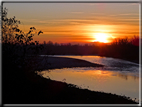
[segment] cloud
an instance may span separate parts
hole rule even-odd
[[[46,19],[42,20],[38,19],[20,19],[20,21],[27,25],[38,26],[47,27],[45,28],[49,27],[56,28],[63,26],[63,27],[66,26],[80,26],[93,25],[98,24],[113,25],[137,25],[138,27],[139,23],[139,18],[135,16],[134,17],[130,17],[128,16],[133,14],[135,13],[130,13],[128,14],[116,14],[104,16],[100,16],[96,17],[92,16],[91,18],[91,16],[79,19],[75,18],[73,19],[69,18],[71,19]],[[123,16],[123,15],[128,17],[121,17],[121,15]],[[93,13],[96,14],[101,14],[99,13]]]
[[[114,15],[108,15],[111,17],[117,17],[119,15],[116,14],[112,14]]]
[[[128,16],[131,15],[140,15],[138,14],[130,13],[127,13],[123,14],[117,14],[120,15]]]
[[[131,32],[127,30],[123,31],[119,31],[115,32],[109,32],[107,33],[112,33],[125,34],[139,34],[139,31],[131,31]]]
[[[82,14],[84,12],[71,12],[69,13],[76,14]]]
[[[117,19],[123,21],[124,22],[133,21],[137,21],[139,24],[139,18],[132,18],[128,19]]]
[[[92,13],[90,14],[101,15],[105,15],[105,13],[99,13],[95,12],[97,13]]]

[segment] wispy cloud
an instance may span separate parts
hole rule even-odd
[[[97,13],[92,13],[90,14],[99,15],[105,15],[105,13],[99,13],[95,12]]]
[[[138,25],[139,21],[139,17],[129,17],[129,15],[133,15],[131,14],[115,14],[117,15],[113,14],[115,15],[102,16],[98,17],[93,18],[95,17],[89,17],[85,19],[75,19],[77,18],[71,19],[48,19],[44,20],[36,19],[20,19],[20,21],[26,23],[24,24],[33,25],[39,25],[52,27],[57,26],[65,26],[74,25],[78,25],[82,26],[80,25],[95,24],[105,24],[103,23],[108,24],[134,24]],[[124,15],[124,16],[128,16],[127,17],[120,17]]]
[[[139,18],[131,18],[129,19],[119,19],[117,20],[126,21],[137,21],[139,24]]]
[[[117,14],[113,14],[108,16],[113,17],[119,16]]]
[[[69,13],[76,14],[82,14],[84,12],[71,12]]]
[[[128,16],[131,15],[140,15],[138,14],[130,13],[127,13],[123,14],[117,14],[120,15]]]

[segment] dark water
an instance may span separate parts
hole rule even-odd
[[[124,95],[133,99],[139,100],[139,78],[140,80],[139,73],[139,64],[123,60],[111,58],[96,56],[66,56],[56,55],[56,57],[65,57],[81,59],[91,62],[105,65],[106,66],[102,68],[98,67],[86,67],[68,68],[59,69],[49,70],[52,72],[43,71],[40,73],[43,77],[47,78],[48,75],[52,80],[56,80],[74,84],[77,85],[82,88],[86,88],[90,90],[107,92],[112,93],[119,95]]]

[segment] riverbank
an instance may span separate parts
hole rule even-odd
[[[96,64],[81,60],[69,58],[46,57],[45,57],[32,57],[27,59],[28,64],[24,69],[20,68],[12,68],[14,67],[9,68],[5,68],[3,72],[5,71],[8,73],[2,77],[4,78],[3,82],[4,84],[3,93],[3,104],[137,104],[136,102],[131,100],[131,99],[124,96],[120,96],[109,93],[105,93],[101,92],[91,91],[87,89],[82,89],[72,84],[68,84],[64,82],[61,82],[44,78],[36,74],[35,71],[40,71],[47,69],[51,69],[67,67],[90,67],[88,66],[97,67],[103,67],[103,65]]]
[[[120,59],[132,62],[139,64],[140,57],[139,59],[134,59],[136,60],[128,58],[116,57],[109,56],[101,55],[95,55],[91,54],[89,55],[76,55],[75,56],[95,56],[106,57],[113,58]],[[51,56],[57,56],[55,55],[48,55]],[[70,56],[71,55],[67,55],[69,54],[65,55],[66,56]],[[43,55],[41,56],[45,56],[47,55]],[[71,56],[73,56],[74,56],[74,55],[72,55]],[[59,54],[59,56],[60,56],[60,55]],[[61,54],[61,56],[62,56],[62,55]]]
[[[79,67],[104,67],[104,65],[92,63],[84,60],[72,58],[59,57],[53,56],[54,57],[50,56],[37,56],[39,57],[34,57],[32,58],[31,56],[30,60],[36,62],[36,67],[33,67],[35,71],[37,70],[41,70],[56,69],[66,68]]]

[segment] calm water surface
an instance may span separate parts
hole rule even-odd
[[[50,77],[50,79],[55,80],[62,81],[67,83],[71,83],[79,86],[79,87],[91,90],[97,91],[101,91],[115,94],[120,95],[125,95],[130,98],[135,99],[135,97],[138,102],[139,98],[139,64],[138,64],[123,60],[111,58],[96,56],[65,56],[57,55],[54,57],[65,57],[81,59],[91,62],[105,65],[105,67],[84,67],[68,68],[49,70],[47,70],[52,72],[43,71],[39,73],[46,78]]]

